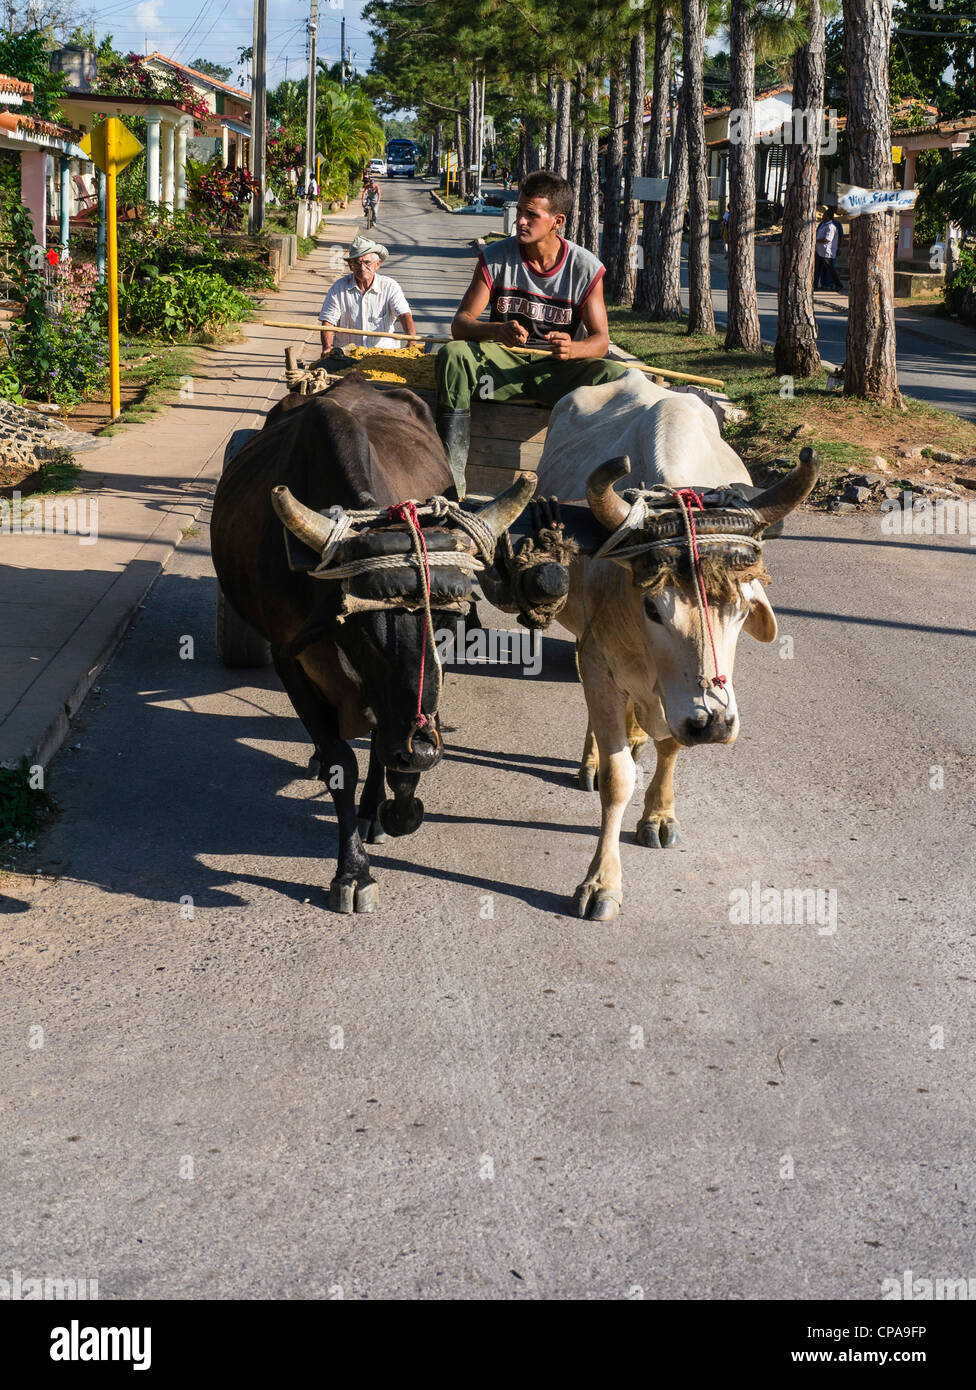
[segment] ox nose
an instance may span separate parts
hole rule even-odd
[[[415,730],[408,739],[396,747],[391,758],[387,759],[387,765],[393,770],[399,771],[422,772],[429,770],[439,761],[441,754],[440,736],[425,730]]]
[[[712,708],[698,711],[684,722],[683,731],[686,743],[702,743],[728,741],[734,722],[727,717],[726,711]]]

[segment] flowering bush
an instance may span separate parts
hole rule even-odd
[[[213,114],[188,81],[175,71],[164,74],[145,66],[143,54],[130,53],[126,57],[110,60],[101,71],[96,89],[99,94],[175,100],[196,116],[203,117]]]
[[[213,165],[207,167],[190,189],[191,205],[201,212],[214,224],[223,229],[240,226],[246,209],[258,187],[246,169],[229,170]]]

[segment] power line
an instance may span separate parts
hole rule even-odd
[[[175,47],[172,51],[172,56],[176,58],[183,46],[188,40],[190,36],[197,27],[202,21],[207,12],[213,4],[213,0],[207,0],[202,8],[196,15],[177,43]]]

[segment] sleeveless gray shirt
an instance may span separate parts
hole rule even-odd
[[[490,318],[492,322],[517,321],[527,329],[531,340],[540,340],[549,332],[565,332],[575,339],[588,337],[582,321],[582,309],[589,295],[605,273],[605,268],[596,256],[576,244],[559,237],[562,253],[551,271],[542,273],[530,267],[524,260],[516,236],[479,248],[479,265],[490,295]]]

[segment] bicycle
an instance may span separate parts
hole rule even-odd
[[[365,211],[365,224],[367,230],[371,230],[375,224],[375,205],[371,203],[367,203]]]

